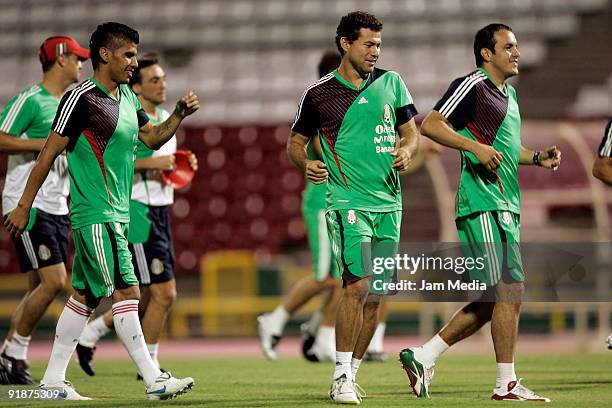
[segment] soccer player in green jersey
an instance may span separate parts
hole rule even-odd
[[[174,136],[158,150],[152,150],[139,140],[136,152],[135,173],[130,204],[130,223],[128,237],[129,246],[136,275],[140,284],[141,294],[140,312],[143,316],[142,323],[143,332],[149,353],[158,367],[158,341],[169,311],[176,297],[176,287],[174,273],[175,260],[172,239],[169,208],[174,203],[174,190],[172,186],[165,183],[161,177],[161,171],[173,169],[177,142]],[[156,125],[162,123],[171,115],[160,106],[166,99],[166,75],[159,62],[159,57],[154,53],[147,53],[138,57],[138,66],[134,71],[130,84],[151,122]],[[76,348],[80,366],[89,375],[95,375],[92,360],[96,343],[113,328],[113,316],[111,310],[89,323],[83,332]],[[189,158],[191,167],[195,172],[198,166],[196,156],[191,154]],[[137,378],[142,379],[140,373]]]
[[[54,161],[48,177],[33,202],[29,224],[22,235],[13,239],[17,253],[21,272],[28,274],[28,289],[13,315],[10,329],[0,359],[0,384],[34,384],[33,380],[28,370],[27,351],[33,329],[57,294],[64,288],[66,279],[66,263],[69,250],[69,226],[67,196],[69,190],[66,157],[61,155]],[[15,209],[38,153],[44,145],[61,98],[67,87],[79,80],[82,62],[89,57],[89,50],[81,47],[75,40],[67,36],[59,35],[45,39],[38,52],[44,76],[41,81],[25,89],[9,101],[0,115],[0,152],[8,154],[8,170],[2,194],[2,212],[5,216]]]
[[[471,335],[490,320],[497,365],[497,380],[492,400],[550,401],[537,395],[517,381],[514,369],[514,357],[521,301],[524,288],[524,274],[518,245],[520,241],[520,194],[518,182],[518,165],[536,165],[555,170],[560,164],[561,154],[555,146],[535,152],[522,146],[520,135],[521,122],[515,89],[505,80],[518,74],[519,49],[515,35],[509,27],[502,24],[491,24],[478,31],[473,42],[477,69],[468,75],[453,81],[448,90],[422,123],[421,132],[440,144],[459,150],[461,155],[461,177],[456,198],[456,224],[460,238],[467,252],[486,258],[486,268],[470,270],[470,279],[486,283],[488,289],[480,300],[466,305],[455,314],[447,325],[429,341],[420,347],[404,349],[400,357],[414,393],[419,397],[429,397],[429,388],[436,359],[450,346]]]
[[[593,176],[597,178],[609,186],[612,186],[612,118],[609,118],[602,140],[598,149],[598,156],[594,162],[592,172]],[[611,350],[612,348],[612,335],[609,339]]]
[[[370,252],[384,248],[388,256],[394,256],[399,239],[402,207],[399,172],[404,171],[418,148],[419,137],[414,118],[416,111],[411,96],[398,73],[375,68],[380,51],[382,24],[375,16],[362,12],[352,12],[342,18],[336,32],[336,44],[342,58],[339,68],[307,88],[300,102],[287,147],[290,159],[304,172],[309,181],[318,184],[327,182],[327,222],[333,250],[341,272],[344,287],[336,318],[336,362],[329,396],[336,403],[360,403],[362,393],[355,384],[356,373],[378,323],[379,300],[387,291],[384,286],[391,280],[394,270],[387,270],[377,275],[372,274]],[[306,151],[308,143],[315,135],[320,137],[324,161],[309,159]]]
[[[336,310],[339,298],[338,270],[337,263],[332,260],[331,249],[325,218],[325,205],[326,183],[316,184],[307,181],[302,198],[302,212],[313,262],[313,274],[299,280],[279,305],[270,313],[266,313],[258,317],[258,331],[262,353],[271,360],[277,360],[276,347],[281,338],[285,326],[290,316],[310,300],[320,294],[324,297],[321,309],[313,314],[311,318],[300,327],[302,334],[302,354],[310,361],[333,361],[335,357],[335,337],[334,330]],[[327,51],[322,57],[318,67],[319,78],[324,76],[340,66],[341,59],[337,51]],[[321,151],[319,138],[315,135],[307,149],[309,159],[316,160]]]
[[[602,140],[598,149],[598,156],[595,160],[593,165],[592,172],[593,176],[597,178],[609,186],[612,186],[612,118],[609,118]],[[612,333],[607,337],[606,342],[608,349],[612,350]]]
[[[4,223],[11,234],[18,235],[25,229],[34,197],[45,179],[53,161],[63,150],[67,150],[71,187],[71,203],[70,220],[72,225],[75,249],[72,273],[72,285],[76,291],[68,301],[57,324],[52,354],[41,384],[42,389],[61,388],[60,397],[67,399],[84,399],[65,378],[67,365],[90,315],[103,297],[111,297],[115,330],[144,379],[147,398],[152,399],[166,399],[188,391],[194,384],[193,378],[177,379],[166,373],[162,373],[152,360],[147,350],[138,315],[138,307],[140,294],[128,247],[127,227],[130,220],[129,207],[134,171],[134,161],[138,138],[148,147],[157,149],[172,137],[182,120],[199,108],[198,97],[191,92],[181,98],[169,118],[158,126],[152,125],[128,83],[137,65],[138,32],[121,23],[104,23],[95,30],[90,39],[90,49],[94,75],[65,95],[60,103],[49,137],[35,164],[18,205]]]

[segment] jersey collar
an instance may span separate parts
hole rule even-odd
[[[116,101],[119,101],[120,99],[121,92],[120,87],[120,85],[118,85],[118,97],[116,98],[105,88],[92,77],[87,78],[93,83],[109,97]]]
[[[336,68],[333,72],[333,73],[337,80],[341,82],[342,84],[351,89],[359,92],[363,90],[367,85],[371,77],[371,73],[368,73],[368,74],[367,78],[363,81],[360,88],[357,88],[356,86],[349,82],[340,75]]]
[[[51,94],[42,84],[42,82],[38,82],[36,85],[41,89],[41,93],[45,94],[46,95],[51,95]]]
[[[503,90],[500,90],[495,82],[487,71],[481,67],[478,67],[477,70],[484,74],[493,85],[503,96],[507,97],[508,95],[508,84],[504,83],[504,85]]]

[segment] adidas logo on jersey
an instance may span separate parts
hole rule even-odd
[[[361,98],[358,103],[359,104],[367,104],[368,102],[368,101],[365,97],[361,97]]]

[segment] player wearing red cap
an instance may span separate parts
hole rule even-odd
[[[174,203],[174,189],[161,178],[162,171],[174,169],[177,143],[174,135],[158,150],[152,150],[139,140],[137,144],[135,170],[130,207],[129,248],[132,255],[132,263],[142,291],[142,298],[148,300],[139,306],[144,311],[142,321],[143,332],[150,356],[158,367],[158,341],[170,308],[176,297],[176,287],[174,275],[174,266],[175,262],[169,213],[169,207]],[[159,62],[158,56],[152,52],[138,57],[138,66],[133,73],[130,84],[151,122],[156,125],[165,121],[170,114],[159,106],[166,101],[166,75]],[[113,328],[113,317],[110,310],[105,314],[97,318],[87,325],[80,338],[76,349],[80,366],[89,375],[95,374],[92,362],[93,354],[97,341]],[[189,164],[192,170],[197,170],[197,158],[188,151]],[[138,379],[142,379],[139,373]]]
[[[68,237],[69,227],[67,198],[69,189],[66,157],[64,153],[57,157],[45,182],[36,196],[30,215],[30,222],[22,235],[13,239],[18,256],[21,272],[28,274],[28,289],[13,315],[9,332],[0,359],[0,384],[33,384],[33,379],[28,371],[27,351],[32,331],[56,295],[63,289],[66,279],[65,263],[68,255]],[[44,76],[41,81],[25,89],[9,101],[0,115],[0,151],[9,155],[7,175],[2,195],[3,216],[15,209],[38,153],[44,145],[61,98],[67,87],[79,80],[82,61],[89,58],[89,50],[80,46],[75,40],[67,36],[54,36],[45,40],[38,50]]]

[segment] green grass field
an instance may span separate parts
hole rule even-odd
[[[326,395],[330,384],[331,368],[329,364],[314,364],[295,358],[287,359],[272,363],[259,358],[239,359],[192,359],[162,360],[164,367],[179,376],[194,376],[197,385],[190,393],[171,401],[147,401],[144,396],[144,386],[135,380],[135,372],[130,362],[123,360],[97,362],[97,375],[91,378],[82,373],[76,363],[71,363],[67,375],[81,394],[96,399],[88,402],[42,402],[7,400],[7,385],[0,388],[0,406],[7,407],[41,406],[48,407],[72,406],[95,407],[135,407],[165,405],[176,407],[193,407],[197,406],[218,407],[293,407],[332,406]],[[492,357],[446,355],[438,362],[431,392],[432,400],[416,400],[409,391],[405,374],[397,361],[363,364],[357,380],[369,394],[362,404],[369,407],[467,407],[496,406],[507,404],[489,400],[495,379],[495,365]],[[518,358],[518,374],[525,377],[525,385],[551,398],[555,407],[612,407],[612,353],[566,356],[549,355]],[[41,378],[44,367],[43,363],[34,363],[31,370],[35,378]]]

